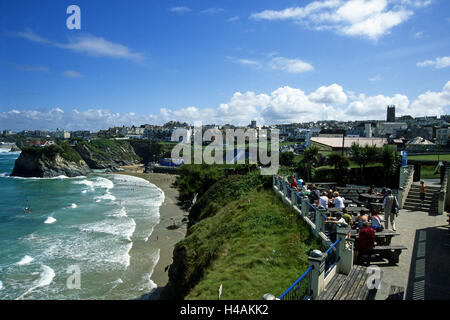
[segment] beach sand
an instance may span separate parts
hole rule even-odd
[[[143,167],[121,167],[125,170],[116,173],[123,174],[142,178],[162,189],[166,198],[160,208],[160,223],[154,229],[148,241],[152,243],[157,243],[156,246],[160,248],[160,258],[153,272],[151,279],[158,287],[149,295],[141,298],[146,299],[157,299],[162,289],[168,282],[168,268],[172,262],[173,252],[175,244],[184,238],[186,233],[186,223],[182,223],[183,218],[187,217],[188,213],[179,208],[176,203],[177,190],[171,187],[176,178],[175,175],[156,173],[143,173]],[[172,230],[168,229],[174,223],[180,227]]]

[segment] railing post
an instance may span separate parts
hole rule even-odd
[[[303,196],[301,200],[301,208],[302,216],[304,217],[308,217],[309,207],[307,203],[309,199],[305,196]]]
[[[291,200],[290,198],[292,206],[294,206],[294,208],[297,204],[297,196],[296,192],[298,191],[295,190],[291,190]]]
[[[348,275],[353,265],[353,258],[354,240],[349,237],[349,233],[351,229],[348,227],[337,227],[337,239],[341,239],[337,245],[336,253],[339,260],[338,267],[338,272]]]
[[[325,264],[326,255],[319,250],[313,250],[310,257],[308,259],[310,266],[314,266],[310,273],[310,277],[308,285],[308,293],[312,300],[318,297],[324,288],[324,284]]]
[[[324,231],[324,218],[322,217],[322,213],[324,213],[324,209],[320,208],[317,208],[316,212],[316,216],[315,223],[317,232],[319,233],[323,231]]]

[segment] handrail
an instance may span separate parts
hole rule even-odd
[[[324,253],[329,254],[330,251],[340,242],[341,238],[339,238],[327,249],[328,250]]]
[[[279,296],[279,299],[282,300],[292,289],[294,293],[296,291],[298,290],[298,286],[294,291],[293,289],[313,268],[313,266],[310,266],[293,284],[284,292]]]

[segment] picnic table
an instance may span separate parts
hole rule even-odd
[[[362,211],[368,213],[370,210],[364,207],[347,207],[348,212],[353,215],[357,215]],[[330,214],[334,216],[337,212],[343,212],[343,209],[341,208],[329,208],[327,209]]]
[[[375,194],[374,194],[363,193],[359,195],[359,198],[360,200],[365,202],[366,206],[370,209],[375,209],[378,211],[380,211],[382,206],[382,201],[384,200],[384,196]]]
[[[375,233],[376,238],[376,242],[378,246],[386,246],[390,245],[391,241],[394,236],[397,236],[401,234],[399,233],[394,231],[387,229],[389,230],[384,230]],[[358,239],[359,235],[359,234],[356,229],[352,229],[350,232],[350,237],[354,239]]]

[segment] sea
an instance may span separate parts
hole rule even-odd
[[[93,299],[138,299],[152,291],[156,286],[151,277],[159,258],[159,248],[149,237],[160,220],[159,209],[164,200],[164,192],[144,179],[124,175],[97,173],[91,175],[72,178],[62,176],[54,178],[22,178],[9,176],[20,153],[0,152],[0,300],[21,300],[36,299],[40,300]]]

